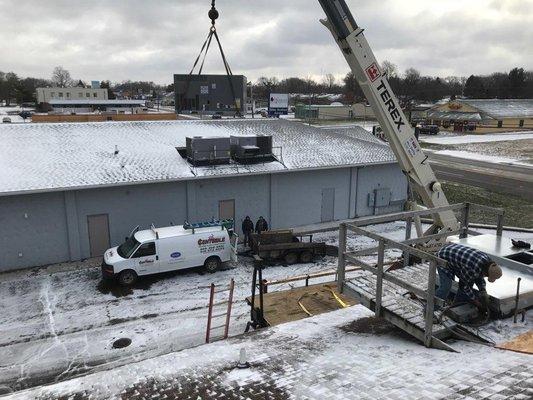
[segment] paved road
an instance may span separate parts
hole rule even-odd
[[[454,182],[471,185],[487,189],[505,193],[511,193],[519,196],[527,200],[533,201],[533,166],[511,165],[494,163],[477,160],[464,159],[445,155],[439,155],[428,152],[430,162],[439,180]]]

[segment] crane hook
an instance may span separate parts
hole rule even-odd
[[[212,0],[212,6],[208,13],[208,15],[211,20],[212,26],[216,25],[215,24],[216,18],[217,20],[219,16],[219,12],[216,10],[215,5],[215,0]]]

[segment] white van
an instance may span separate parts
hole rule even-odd
[[[223,262],[237,261],[237,235],[228,230],[227,221],[213,221],[215,222],[178,226],[156,228],[152,225],[151,229],[139,231],[137,227],[130,235],[122,245],[107,250],[104,255],[102,266],[102,273],[104,278],[117,277],[120,285],[132,285],[140,276],[195,267],[203,265],[208,272],[215,272]]]

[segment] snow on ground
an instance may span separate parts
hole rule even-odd
[[[489,142],[533,139],[533,132],[525,132],[523,133],[512,133],[468,135],[446,136],[424,137],[420,137],[420,142],[433,144],[446,145]]]
[[[93,399],[146,398],[193,399],[221,398],[232,399],[429,399],[508,399],[530,399],[533,392],[533,369],[530,356],[459,341],[452,345],[461,353],[455,353],[426,348],[406,337],[401,331],[372,317],[373,313],[362,306],[357,306],[278,326],[228,340],[181,351],[48,386],[33,389],[8,396],[10,400],[36,398],[45,400],[58,398]],[[243,371],[235,369],[241,348],[246,348],[251,368]],[[531,324],[533,319],[529,316],[527,324]]]
[[[507,164],[512,164],[525,165],[529,166],[529,164],[522,163],[520,160],[504,157],[494,156],[466,151],[456,150],[442,150],[438,151],[432,152],[433,154],[442,155],[466,159],[483,161],[492,163]],[[428,150],[425,151],[428,152]]]
[[[239,263],[215,274],[205,274],[196,269],[177,272],[143,280],[130,291],[104,286],[100,281],[99,260],[7,273],[0,276],[0,351],[0,384],[9,384],[19,388],[56,380],[61,380],[82,372],[95,371],[129,363],[199,345],[204,342],[210,284],[227,285],[232,277],[235,281],[235,297],[230,335],[243,333],[249,318],[249,310],[244,299],[249,296],[253,266],[250,258],[240,257]],[[314,263],[289,266],[272,266],[265,270],[264,279],[275,280],[296,275],[303,275],[336,268],[337,258],[327,257]],[[401,240],[404,236],[404,223],[396,222],[369,228],[392,239]],[[354,250],[373,246],[373,240],[349,234],[346,247]],[[338,245],[338,231],[314,234],[314,240]],[[113,340],[125,337],[131,339],[133,344],[123,349],[112,349]],[[274,286],[276,291],[303,285],[304,281]],[[317,283],[333,280],[333,276],[310,280]]]

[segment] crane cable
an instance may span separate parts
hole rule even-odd
[[[211,44],[213,36],[214,36],[217,42],[228,80],[237,116],[242,116],[236,98],[235,91],[232,80],[233,74],[222,47],[215,25],[216,21],[219,17],[219,13],[215,6],[215,0],[212,0],[211,4],[211,8],[208,13],[208,15],[211,20],[211,26],[208,34],[194,63],[192,68],[189,73],[186,83],[185,90],[183,93],[183,97],[180,98],[179,111],[183,109],[184,102],[186,101],[185,97],[188,92],[192,75],[201,58],[202,60],[199,68],[198,75],[201,75],[204,66],[205,60]]]

